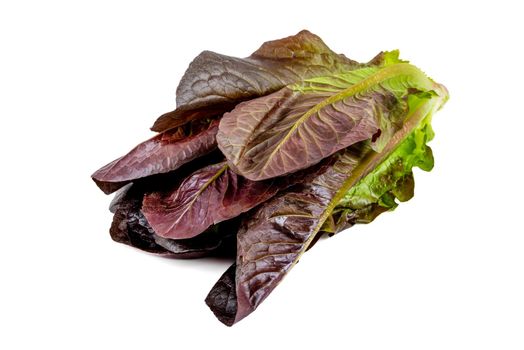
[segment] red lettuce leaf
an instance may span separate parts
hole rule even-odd
[[[332,92],[319,91],[312,93],[304,93],[285,88],[275,93],[240,104],[231,112],[225,114],[220,123],[217,139],[220,150],[224,153],[232,167],[242,175],[254,181],[267,179],[288,174],[315,164],[339,150],[361,141],[371,138],[379,129],[378,114],[389,118],[390,114],[397,113],[397,97],[388,91],[374,92],[359,96],[340,100],[311,113],[317,107],[333,96]]]
[[[237,289],[236,280],[237,264],[235,263],[228,268],[211,289],[205,300],[206,303],[217,318],[223,323],[230,326],[237,322],[240,319],[236,319],[238,310],[237,297]],[[306,251],[312,248],[321,237],[327,235],[331,236],[358,223],[368,223],[375,219],[380,214],[389,209],[373,204],[368,207],[350,212],[341,211],[329,217],[333,224],[333,230],[321,231],[316,234],[306,249]]]
[[[152,127],[153,131],[161,132],[184,124],[188,121],[212,115],[219,115],[230,110],[239,102],[272,93],[291,83],[315,76],[329,75],[339,72],[355,69],[360,64],[343,56],[335,53],[317,36],[305,30],[293,36],[265,43],[249,57],[242,59],[205,51],[195,58],[188,68],[181,80],[177,89],[177,108],[173,111],[160,116]]]
[[[118,195],[112,203],[110,208],[114,215],[110,231],[111,238],[115,241],[121,243],[152,253],[164,255],[168,255],[171,253],[156,243],[154,237],[154,232],[150,227],[146,220],[140,212],[141,200],[141,193],[129,185],[131,187],[126,187],[121,190]]]
[[[235,250],[235,235],[238,228],[238,220],[231,220],[211,227],[200,236],[190,239],[177,240],[162,238],[156,234],[140,211],[144,193],[140,186],[130,185],[120,192],[111,205],[111,210],[115,212],[110,230],[110,234],[113,240],[139,249],[148,252],[175,258],[197,258],[212,255],[219,255],[234,256]]]
[[[158,235],[168,238],[182,239],[196,236],[203,232],[211,225],[236,217],[273,197],[277,192],[311,176],[323,166],[323,162],[316,166],[290,176],[262,181],[251,181],[237,174],[230,169],[225,161],[217,164],[209,165],[196,171],[186,178],[179,186],[167,191],[159,191],[148,194],[144,197],[142,212]]]
[[[210,165],[198,170],[185,179],[180,186],[171,191],[163,192],[156,192],[146,195],[144,199],[142,211],[158,235],[168,238],[184,239],[193,237],[203,232],[211,225],[233,218],[263,202],[273,196],[281,186],[276,181],[256,182],[248,180],[231,171],[225,162]]]
[[[218,130],[218,121],[214,120],[210,122],[194,123],[185,127],[181,127],[164,132],[140,144],[124,156],[111,162],[95,172],[91,177],[104,193],[108,194],[113,192],[134,180],[157,174],[168,173],[193,160],[209,153],[216,149],[216,134]]]
[[[447,91],[442,87],[438,92],[421,94],[414,92],[408,99],[409,110],[403,119],[402,127],[396,130],[378,152],[372,149],[372,142],[368,141],[357,144],[335,154],[336,162],[312,180],[306,181],[282,192],[257,208],[252,214],[245,218],[237,235],[237,257],[235,273],[235,298],[226,294],[225,283],[216,283],[215,288],[221,287],[222,291],[212,290],[206,302],[215,314],[228,325],[232,325],[253,312],[278,284],[318,237],[318,233],[324,230],[336,232],[346,225],[351,225],[359,219],[371,221],[383,211],[373,201],[367,211],[363,211],[360,218],[353,218],[348,215],[348,211],[336,212],[336,208],[347,193],[358,183],[381,164],[410,137],[410,135],[446,101]],[[398,190],[392,194],[398,193],[402,199],[408,199],[412,194],[413,183],[409,180],[398,183]],[[225,297],[231,300],[236,299],[236,307],[223,307]],[[231,275],[223,275],[222,279],[231,280]],[[331,224],[325,222],[331,217]]]
[[[234,324],[237,311],[236,278],[236,262],[230,266],[214,285],[205,300],[206,303],[219,320],[226,325],[230,326]]]
[[[367,151],[359,148],[338,153],[331,157],[331,166],[323,167],[312,179],[296,185],[282,192],[263,204],[244,220],[237,235],[237,257],[235,273],[235,291],[236,307],[231,306],[231,301],[226,302],[227,308],[224,308],[224,299],[231,298],[233,292],[224,287],[231,278],[231,271],[225,274],[209,294],[206,302],[221,321],[230,326],[254,311],[258,306],[271,292],[285,275],[296,263],[298,259],[314,238],[330,210],[334,197]]]
[[[240,174],[254,181],[285,175],[307,167],[336,152],[360,141],[372,139],[371,149],[380,153],[390,139],[400,128],[409,108],[408,103],[409,95],[419,92],[432,97],[440,87],[414,66],[399,60],[395,51],[383,56],[383,66],[371,66],[328,76],[318,76],[288,86],[272,94],[240,103],[231,112],[224,114],[221,120],[217,137],[218,146],[226,157],[231,167]]]

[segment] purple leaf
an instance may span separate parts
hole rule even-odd
[[[231,256],[235,250],[235,235],[238,228],[238,220],[231,220],[211,227],[200,236],[190,239],[178,240],[162,238],[155,233],[140,210],[144,193],[143,188],[132,185],[120,191],[111,206],[114,213],[114,218],[110,230],[110,234],[113,240],[139,249],[148,252],[175,258],[187,259],[219,254]]]
[[[242,59],[205,51],[195,58],[183,76],[177,89],[177,108],[173,111],[159,117],[152,128],[153,131],[161,132],[184,124],[188,121],[212,115],[219,115],[230,110],[239,102],[268,94],[278,90],[288,84],[312,77],[332,74],[353,69],[359,66],[357,62],[350,60],[343,55],[335,53],[317,36],[305,30],[293,36],[265,43],[249,57]]]
[[[160,134],[140,144],[124,156],[106,165],[94,173],[92,177],[101,190],[108,194],[113,192],[131,181],[153,175],[170,172],[197,158],[207,154],[216,149],[216,134],[218,130],[218,120],[206,122],[170,130]]]
[[[226,162],[205,166],[189,176],[178,186],[169,191],[160,191],[145,195],[142,211],[157,234],[163,237],[181,239],[193,237],[206,230],[209,226],[238,216],[271,198],[279,191],[295,183],[303,180],[323,164],[288,177],[263,181],[252,181],[238,175],[229,168]]]

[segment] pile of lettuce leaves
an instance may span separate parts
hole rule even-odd
[[[176,109],[159,117],[151,129],[157,134],[94,173],[91,178],[106,195],[118,191],[109,208],[115,215],[109,232],[114,240],[151,253],[178,258],[197,258],[213,255],[230,256],[234,262],[210,290],[205,302],[221,322],[230,326],[252,313],[280,282],[306,251],[323,235],[333,235],[357,223],[369,223],[380,214],[413,197],[414,183],[412,170],[415,166],[428,172],[433,166],[433,154],[427,144],[434,136],[430,123],[433,113],[443,106],[449,96],[446,88],[430,79],[417,67],[399,58],[398,51],[381,52],[368,63],[359,63],[329,49],[319,37],[307,31],[301,31],[296,35],[265,43],[248,58],[235,58],[205,50],[192,61],[177,87]]]

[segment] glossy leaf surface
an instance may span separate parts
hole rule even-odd
[[[415,89],[431,90],[436,86],[417,68],[406,63],[387,63],[387,66],[369,67],[331,76],[313,78],[282,89],[276,93],[239,104],[232,112],[226,113],[221,120],[217,137],[218,145],[232,167],[242,175],[252,180],[261,180],[288,174],[307,167],[336,152],[360,141],[373,139],[372,149],[380,151],[400,126],[407,112],[406,97]]]
[[[224,222],[221,226],[216,225],[212,227],[201,236],[191,239],[179,240],[167,239],[157,236],[143,215],[140,210],[144,193],[142,188],[131,185],[127,188],[123,189],[111,206],[114,215],[113,222],[110,229],[110,234],[113,240],[148,252],[178,258],[196,258],[210,255],[223,254],[234,254],[235,248],[235,242],[234,238],[238,225],[237,221]]]
[[[206,230],[209,226],[238,216],[271,198],[279,191],[314,175],[321,167],[326,166],[323,163],[287,177],[262,181],[252,181],[237,174],[230,169],[226,162],[206,166],[189,175],[179,186],[167,191],[154,192],[146,195],[144,199],[142,211],[155,231],[162,237],[180,239],[193,237]]]
[[[208,304],[215,314],[219,313],[219,318],[229,326],[239,321],[253,311],[270,293],[299,258],[321,227],[334,196],[362,157],[361,151],[355,152],[346,151],[339,155],[335,155],[331,166],[327,167],[311,181],[298,184],[269,200],[244,221],[237,237],[237,256],[235,278],[235,288],[236,308],[229,307],[224,310],[229,313],[223,314],[223,301],[232,292],[224,289],[222,291],[212,290],[208,297]],[[225,275],[221,278],[231,279],[229,275]],[[224,281],[218,281],[223,286]]]
[[[351,60],[342,55],[334,53],[319,37],[307,31],[301,31],[296,35],[273,41],[266,42],[248,58],[238,58],[205,51],[195,58],[188,68],[181,80],[177,89],[177,109],[161,116],[155,123],[151,130],[161,132],[184,124],[188,121],[212,115],[219,115],[230,110],[239,102],[272,93],[287,85],[310,77],[327,75],[350,70],[360,66],[357,62]]]
[[[370,174],[383,163],[398,149],[402,149],[403,144],[424,121],[429,119],[432,113],[440,107],[447,97],[446,91],[442,89],[440,93],[412,94],[408,102],[409,111],[401,128],[392,135],[380,152],[373,151],[369,142],[354,146],[336,154],[337,162],[325,172],[310,182],[305,182],[281,193],[265,203],[243,222],[237,238],[237,258],[235,272],[234,299],[231,289],[225,288],[232,279],[231,270],[223,276],[208,295],[206,302],[219,319],[227,325],[232,325],[254,311],[298,261],[302,255],[318,238],[319,232],[336,232],[361,220],[371,220],[384,211],[377,203],[369,203],[367,207],[352,211],[353,218],[341,211],[337,211],[337,206],[348,192]],[[410,185],[395,183],[397,187],[404,189]],[[333,221],[326,225],[328,219]],[[225,305],[224,300],[229,300]]]
[[[210,255],[236,256],[235,262],[222,276],[207,295],[206,303],[221,322],[230,326],[246,317],[261,304],[308,250],[326,235],[331,236],[358,223],[367,223],[414,196],[413,166],[429,171],[433,166],[432,150],[425,144],[434,136],[430,123],[432,114],[447,101],[447,89],[429,78],[419,68],[398,58],[398,51],[382,52],[366,64],[360,64],[330,50],[318,36],[303,30],[297,35],[265,43],[249,57],[243,59],[204,51],[191,62],[177,89],[177,109],[158,118],[152,129],[160,134],[140,144],[126,155],[108,164],[92,175],[93,180],[107,194],[120,188],[110,207],[115,216],[109,233],[115,241],[152,253],[178,258],[192,258]]]
[[[218,130],[218,120],[208,122],[204,122],[184,128],[180,127],[160,134],[140,144],[134,148],[126,155],[104,166],[93,174],[92,178],[102,191],[107,194],[111,193],[134,180],[157,174],[167,173],[177,169],[181,166],[216,149],[216,134]]]

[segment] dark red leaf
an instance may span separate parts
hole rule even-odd
[[[177,89],[177,108],[173,111],[160,116],[153,126],[151,130],[161,132],[184,124],[188,121],[212,115],[219,115],[230,110],[239,102],[268,94],[278,90],[288,84],[312,77],[327,75],[354,69],[360,65],[356,62],[351,60],[342,55],[335,53],[317,36],[305,30],[293,36],[265,43],[249,57],[242,59],[205,51],[195,58],[183,76]]]
[[[115,213],[110,233],[113,240],[148,252],[176,258],[196,258],[216,254],[232,256],[235,251],[235,239],[238,226],[238,220],[231,220],[211,227],[201,235],[192,239],[176,240],[159,237],[153,230],[140,210],[144,192],[140,186],[131,185],[121,191],[111,205],[111,209]]]
[[[180,239],[193,237],[205,231],[209,226],[238,216],[274,196],[277,192],[306,178],[316,171],[322,164],[286,177],[261,181],[251,181],[237,174],[230,169],[225,161],[217,164],[210,165],[196,171],[185,179],[179,186],[167,191],[158,191],[145,196],[142,211],[155,231],[162,237]]]
[[[357,147],[352,150],[346,150],[336,154],[330,158],[331,165],[319,169],[315,176],[280,193],[265,203],[245,218],[237,235],[237,257],[235,275],[235,289],[236,309],[230,305],[226,310],[222,302],[226,291],[211,290],[207,303],[219,319],[229,325],[237,322],[255,310],[258,306],[271,292],[285,275],[294,265],[313,240],[332,210],[336,196],[366,152]],[[225,274],[214,288],[225,286],[223,279],[231,279],[231,275]]]
[[[218,130],[218,121],[214,120],[210,123],[206,122],[204,126],[198,125],[194,127],[192,125],[186,128],[176,128],[158,135],[140,144],[124,156],[104,166],[93,174],[92,178],[102,191],[108,194],[113,192],[131,181],[157,174],[170,172],[191,161],[216,149],[216,134]]]

